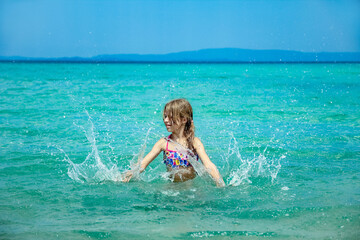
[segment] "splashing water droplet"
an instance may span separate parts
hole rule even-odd
[[[272,157],[266,156],[267,146],[263,151],[259,153],[254,153],[253,157],[249,157],[245,158],[241,156],[237,141],[232,134],[228,150],[228,154],[226,155],[225,160],[227,163],[229,174],[226,180],[227,184],[234,186],[238,186],[245,183],[253,183],[249,178],[256,177],[270,177],[272,184],[277,176],[281,168],[281,164],[280,160],[285,158],[285,155],[281,155],[280,157]],[[230,168],[230,166],[234,166],[234,164],[230,164],[230,157],[235,158],[235,160],[241,164],[237,166],[239,167]]]

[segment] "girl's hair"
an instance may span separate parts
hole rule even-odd
[[[165,119],[165,114],[167,114],[170,119],[175,123],[179,123],[184,117],[187,120],[185,124],[184,133],[185,137],[187,141],[188,148],[196,154],[196,151],[193,145],[193,143],[195,136],[195,127],[193,121],[193,113],[192,108],[189,102],[185,99],[174,99],[166,104],[164,108],[163,116]]]

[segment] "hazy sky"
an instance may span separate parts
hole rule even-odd
[[[103,54],[138,53],[142,54],[155,53],[164,53],[211,48],[222,48],[229,47],[249,49],[276,49],[318,52],[326,51],[331,52],[345,51],[352,52],[360,51],[360,0],[352,0],[215,0],[113,0],[0,0],[0,56],[58,57],[67,56],[91,56]]]

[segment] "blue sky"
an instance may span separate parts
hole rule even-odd
[[[142,0],[23,0],[0,0],[0,56],[56,57],[75,56],[87,57],[102,54],[119,54],[123,53],[158,54],[212,48],[277,49],[310,52],[360,52],[360,0],[237,0]]]

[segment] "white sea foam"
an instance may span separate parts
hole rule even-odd
[[[178,191],[169,190],[165,191],[161,191],[162,194],[169,196],[176,196],[180,194],[180,192]]]

